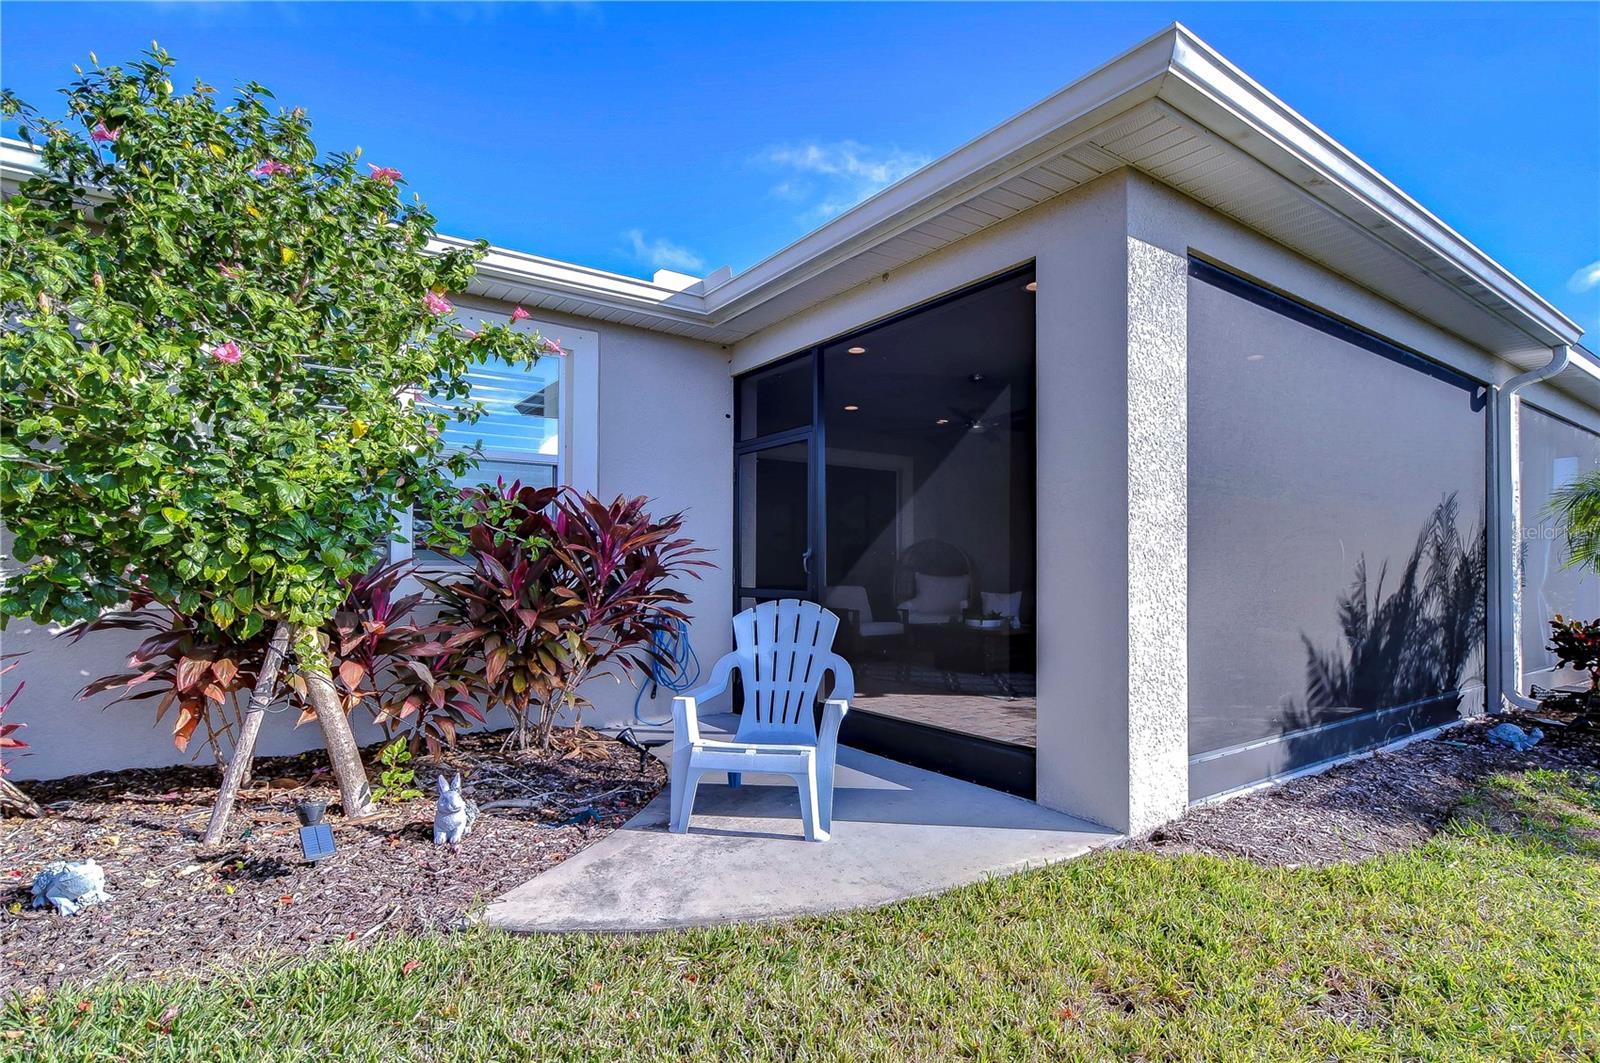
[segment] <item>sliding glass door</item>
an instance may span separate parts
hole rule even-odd
[[[736,554],[736,612],[761,601],[790,597],[817,600],[821,545],[819,487],[815,470],[818,434],[813,423],[816,379],[813,362],[809,354],[747,376],[739,381],[735,454]]]
[[[736,444],[737,609],[782,596],[821,601],[842,618],[837,648],[852,662],[858,693],[844,735],[850,743],[1015,792],[1032,794],[1036,711],[1034,674],[1035,492],[1034,458],[1035,286],[1031,269],[999,277],[764,368],[738,380]]]

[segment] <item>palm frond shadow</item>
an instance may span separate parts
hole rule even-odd
[[[1365,556],[1358,559],[1351,587],[1338,600],[1338,615],[1342,636],[1337,646],[1321,650],[1306,633],[1300,634],[1307,653],[1305,700],[1291,700],[1283,707],[1283,732],[1288,733],[1369,711],[1436,702],[1442,696],[1456,697],[1467,672],[1482,650],[1486,616],[1487,526],[1482,515],[1470,535],[1460,534],[1458,497],[1452,492],[1430,514],[1392,588],[1385,593],[1390,571],[1387,560],[1380,565],[1375,581],[1369,578]],[[1395,726],[1409,729],[1402,720]]]

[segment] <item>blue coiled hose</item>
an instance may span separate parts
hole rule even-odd
[[[640,724],[650,726],[664,726],[672,721],[671,715],[659,720],[647,719],[641,715],[641,704],[647,689],[653,702],[659,690],[664,689],[674,695],[690,690],[699,680],[701,667],[688,636],[686,625],[680,620],[674,619],[669,627],[657,629],[652,638],[653,651],[650,664],[648,682],[642,683],[637,693],[633,709],[633,719]]]

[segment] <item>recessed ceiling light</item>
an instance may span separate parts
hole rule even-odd
[[[1253,354],[1246,356],[1246,361],[1255,362],[1264,360],[1265,355],[1259,354]]]
[[[1037,292],[1038,288],[1037,281],[1030,281],[1024,286],[1026,291],[1031,292]]]
[[[976,372],[969,375],[968,380],[972,383],[980,383],[985,379],[984,374]]]
[[[849,404],[842,408],[847,412],[854,412],[859,410],[859,405]]]
[[[853,346],[847,349],[847,353],[854,355],[862,355],[867,353],[867,348],[863,346]]]
[[[949,418],[939,418],[936,422],[937,425],[942,426],[949,424]]]

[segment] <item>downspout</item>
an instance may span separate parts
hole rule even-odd
[[[1554,377],[1566,369],[1571,361],[1570,345],[1553,346],[1548,364],[1514,376],[1491,390],[1490,419],[1491,519],[1487,603],[1489,651],[1486,664],[1486,710],[1493,714],[1515,708],[1536,709],[1539,703],[1521,693],[1523,661],[1521,642],[1521,544],[1523,533],[1520,506],[1519,434],[1517,430],[1517,392],[1533,383]]]

